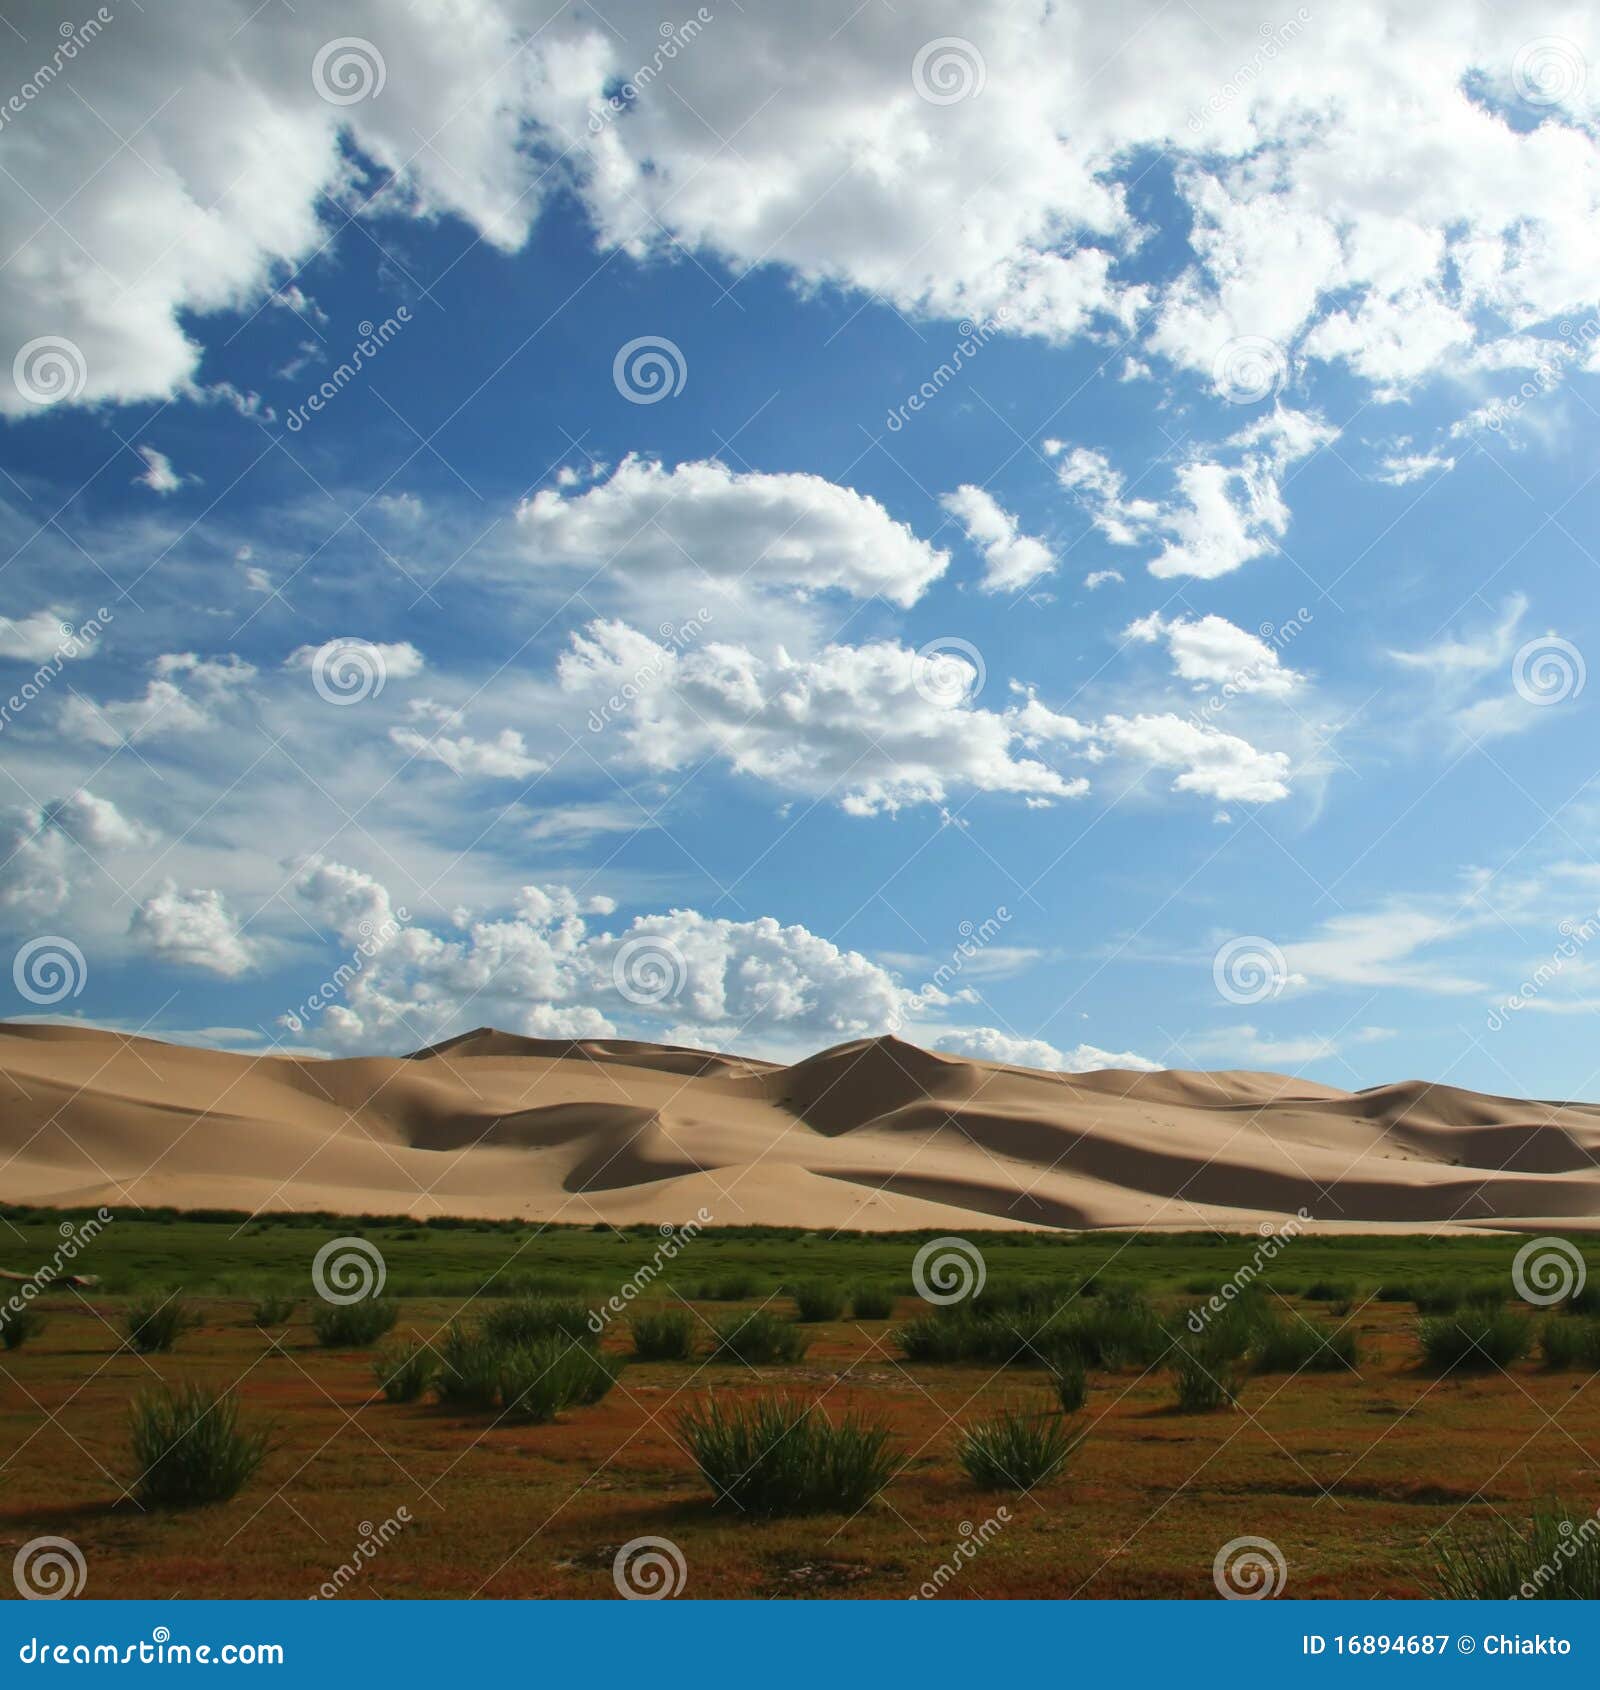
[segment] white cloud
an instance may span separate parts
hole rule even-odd
[[[1278,652],[1261,638],[1212,613],[1199,618],[1182,615],[1168,619],[1156,611],[1125,628],[1124,638],[1146,643],[1165,642],[1176,674],[1201,690],[1214,683],[1226,683],[1234,692],[1286,696],[1302,684],[1305,677],[1281,663]]]
[[[769,474],[735,471],[715,460],[683,463],[671,469],[630,454],[608,479],[573,494],[546,487],[520,506],[517,520],[528,552],[536,563],[573,565],[646,581],[666,573],[803,592],[835,588],[865,598],[875,594],[909,607],[948,567],[948,554],[921,541],[872,498],[807,473]]]
[[[1108,744],[1119,753],[1152,766],[1179,770],[1172,789],[1211,796],[1222,801],[1272,802],[1289,796],[1290,759],[1285,753],[1260,750],[1247,741],[1206,725],[1199,725],[1172,714],[1156,713],[1127,718],[1113,715],[1104,718],[1099,729]]]
[[[221,893],[213,889],[181,890],[169,879],[137,908],[129,926],[130,937],[142,948],[161,961],[230,978],[247,972],[256,961],[251,947],[242,935]]]
[[[176,472],[169,458],[163,453],[151,446],[141,446],[136,450],[146,466],[143,473],[135,478],[136,483],[159,495],[169,494],[179,489],[184,483],[185,478]]]
[[[986,564],[981,589],[991,593],[1020,591],[1036,578],[1054,572],[1055,558],[1048,546],[1038,539],[1021,533],[1018,519],[1006,510],[985,490],[969,483],[941,497],[939,504],[961,524],[969,540],[982,552]]]
[[[1070,1051],[1063,1051],[1046,1041],[1016,1036],[991,1027],[941,1030],[928,1040],[933,1049],[995,1063],[1067,1073],[1082,1073],[1108,1069],[1120,1069],[1149,1072],[1159,1071],[1159,1065],[1129,1051],[1111,1052],[1082,1042]]]
[[[524,779],[548,767],[545,761],[530,754],[521,732],[507,727],[492,740],[480,742],[465,734],[453,736],[441,732],[425,735],[412,728],[396,727],[390,729],[390,736],[397,745],[417,756],[438,761],[458,775],[502,779]]]
[[[1432,451],[1419,453],[1402,453],[1385,456],[1381,461],[1380,470],[1375,479],[1385,484],[1398,487],[1405,486],[1438,472],[1447,473],[1455,468],[1456,460],[1452,457]]]
[[[151,665],[152,677],[140,698],[96,703],[80,692],[72,694],[59,712],[62,732],[98,745],[113,747],[159,734],[198,733],[211,727],[229,696],[248,686],[258,673],[252,665],[233,655],[218,659],[201,658],[192,652],[160,655]]]
[[[1113,569],[1090,571],[1084,578],[1084,585],[1088,590],[1093,591],[1104,585],[1124,583],[1124,578],[1120,571]]]
[[[369,641],[352,636],[343,636],[317,645],[305,644],[293,650],[285,660],[285,669],[311,670],[316,666],[319,655],[331,647],[346,649],[371,662],[375,672],[380,672],[386,681],[410,679],[423,672],[426,665],[423,655],[410,641],[389,643]]]
[[[75,625],[69,613],[55,609],[44,609],[16,619],[0,616],[0,659],[25,662],[42,662],[51,658],[72,637],[65,631]]]
[[[0,822],[0,907],[31,916],[49,915],[67,905],[94,859],[146,843],[150,835],[112,802],[82,788],[68,796],[10,810]]]

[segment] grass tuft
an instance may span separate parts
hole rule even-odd
[[[1055,1477],[1083,1440],[1085,1432],[1071,1432],[1063,1418],[1044,1412],[1027,1412],[1004,1406],[997,1413],[964,1428],[956,1448],[957,1458],[974,1483],[984,1490],[1028,1490]]]
[[[510,1345],[528,1344],[559,1336],[576,1343],[592,1345],[598,1340],[590,1325],[590,1309],[580,1299],[534,1296],[515,1299],[492,1309],[483,1322],[484,1333],[493,1342]]]
[[[236,1397],[190,1385],[139,1398],[131,1410],[131,1446],[138,1473],[134,1491],[142,1505],[156,1507],[192,1507],[226,1501],[238,1493],[258,1469],[267,1451],[267,1432],[241,1427]]]
[[[387,1298],[371,1297],[347,1304],[316,1303],[311,1314],[311,1325],[319,1344],[327,1348],[364,1348],[376,1342],[393,1328],[398,1317],[398,1306]]]
[[[163,1353],[171,1351],[184,1330],[197,1323],[177,1292],[164,1296],[153,1294],[135,1299],[127,1308],[124,1318],[124,1329],[128,1346],[140,1354]]]
[[[890,1319],[893,1315],[895,1298],[890,1290],[868,1285],[854,1287],[851,1293],[851,1312],[857,1321]]]
[[[820,1323],[838,1320],[845,1314],[846,1296],[842,1287],[835,1282],[818,1280],[801,1283],[793,1288],[798,1320],[804,1323]]]
[[[633,1317],[630,1325],[634,1356],[643,1361],[689,1361],[694,1353],[696,1320],[687,1309],[670,1309],[655,1313],[641,1313]]]
[[[1504,1524],[1487,1536],[1450,1535],[1444,1539],[1436,1575],[1438,1597],[1459,1600],[1553,1599],[1600,1599],[1600,1523],[1591,1515],[1577,1517],[1553,1503],[1535,1511],[1527,1536]]]
[[[267,1328],[286,1324],[291,1318],[297,1305],[294,1297],[267,1295],[257,1300],[252,1311],[252,1323],[259,1328]]]
[[[433,1385],[439,1366],[438,1358],[427,1345],[418,1340],[411,1340],[382,1350],[374,1360],[374,1374],[386,1400],[392,1403],[410,1403],[420,1400]]]
[[[867,1504],[885,1485],[894,1466],[888,1430],[852,1415],[834,1425],[817,1406],[773,1397],[726,1407],[713,1396],[680,1416],[678,1428],[703,1476],[713,1488],[716,1506],[727,1506],[757,1516],[852,1513]]]
[[[751,1366],[799,1362],[809,1347],[810,1339],[792,1323],[783,1320],[766,1309],[729,1317],[715,1325],[712,1358],[719,1361],[739,1361]]]
[[[1469,1308],[1458,1314],[1426,1318],[1419,1321],[1418,1334],[1427,1361],[1436,1369],[1469,1371],[1505,1367],[1529,1353],[1533,1335],[1530,1318],[1508,1310],[1492,1310],[1481,1308]]]
[[[25,1307],[6,1317],[0,1328],[0,1340],[7,1351],[19,1349],[30,1340],[42,1334],[47,1322],[42,1312],[34,1307]]]

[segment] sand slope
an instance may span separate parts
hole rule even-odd
[[[1322,1230],[1504,1226],[1600,1229],[1600,1106],[1515,1101],[1414,1082],[1351,1093],[1281,1076],[1248,1072],[1057,1075],[938,1055],[888,1037],[842,1045],[790,1066],[621,1040],[539,1041],[485,1029],[400,1059],[252,1058],[85,1029],[0,1024],[0,1191],[8,1200],[521,1217],[576,1222],[687,1221],[704,1209],[718,1225],[788,1224],[822,1228],[1249,1226],[1306,1210]]]

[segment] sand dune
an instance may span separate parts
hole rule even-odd
[[[484,1029],[403,1058],[253,1058],[87,1029],[0,1025],[7,1106],[0,1120],[1,1191],[12,1201],[463,1215],[576,1222],[686,1222],[704,1209],[716,1224],[885,1229],[917,1227],[1251,1227],[1305,1210],[1319,1230],[1600,1227],[1600,1107],[1503,1099],[1414,1081],[1352,1093],[1284,1076],[1244,1072],[1050,1074],[939,1055],[888,1037],[844,1044],[790,1066],[621,1040],[544,1041]]]

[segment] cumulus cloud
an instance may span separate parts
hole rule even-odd
[[[75,625],[69,613],[55,609],[43,609],[20,618],[0,617],[0,659],[34,663],[46,661],[66,646],[71,637],[66,630]]]
[[[941,506],[960,522],[969,540],[980,550],[986,563],[981,587],[991,593],[1019,591],[1037,578],[1053,572],[1056,558],[1043,541],[1021,533],[1018,519],[1002,507],[986,490],[966,483],[940,499]]]
[[[1282,663],[1278,652],[1264,640],[1217,615],[1164,617],[1157,610],[1127,626],[1123,638],[1144,643],[1165,643],[1175,674],[1200,690],[1217,683],[1226,683],[1236,692],[1285,697],[1303,683],[1305,677]]]
[[[221,893],[214,889],[181,889],[169,879],[137,907],[129,926],[130,937],[143,949],[161,961],[181,967],[197,969],[230,978],[246,973],[256,961],[250,944],[245,940]]]
[[[1130,1051],[1111,1052],[1083,1042],[1066,1052],[1043,1040],[1018,1036],[990,1027],[940,1030],[930,1041],[933,1049],[1005,1065],[1027,1067],[1065,1073],[1083,1073],[1109,1069],[1155,1072],[1161,1066]]]
[[[529,554],[536,563],[605,568],[616,577],[646,580],[664,573],[706,575],[718,580],[799,592],[838,589],[862,598],[879,595],[900,606],[911,606],[948,567],[948,554],[918,539],[876,500],[811,474],[737,472],[714,460],[683,463],[671,468],[630,454],[608,478],[579,492],[545,488],[519,506],[517,523]]]
[[[78,888],[83,871],[101,856],[147,843],[150,835],[111,801],[82,789],[61,798],[8,810],[0,824],[0,907],[31,916],[47,915],[61,909]]]
[[[439,762],[459,776],[498,779],[525,779],[548,768],[547,762],[529,752],[522,733],[509,727],[503,729],[493,740],[480,741],[467,734],[452,734],[441,728],[432,733],[424,733],[415,728],[399,726],[390,729],[390,737],[398,746],[418,757]]]
[[[61,708],[60,721],[64,733],[110,748],[159,734],[195,733],[211,728],[229,697],[247,686],[258,674],[253,665],[237,657],[203,658],[193,653],[163,654],[154,660],[144,693],[136,698],[96,703],[81,692],[72,694]]]
[[[1127,717],[1109,715],[1099,727],[1106,743],[1120,754],[1155,767],[1179,770],[1172,784],[1175,791],[1203,794],[1225,801],[1273,802],[1289,796],[1290,759],[1283,752],[1263,751],[1242,738],[1165,712]]]
[[[168,457],[152,446],[142,446],[136,449],[145,466],[144,471],[135,479],[136,483],[159,495],[165,495],[177,491],[184,483],[185,478],[176,471]]]

